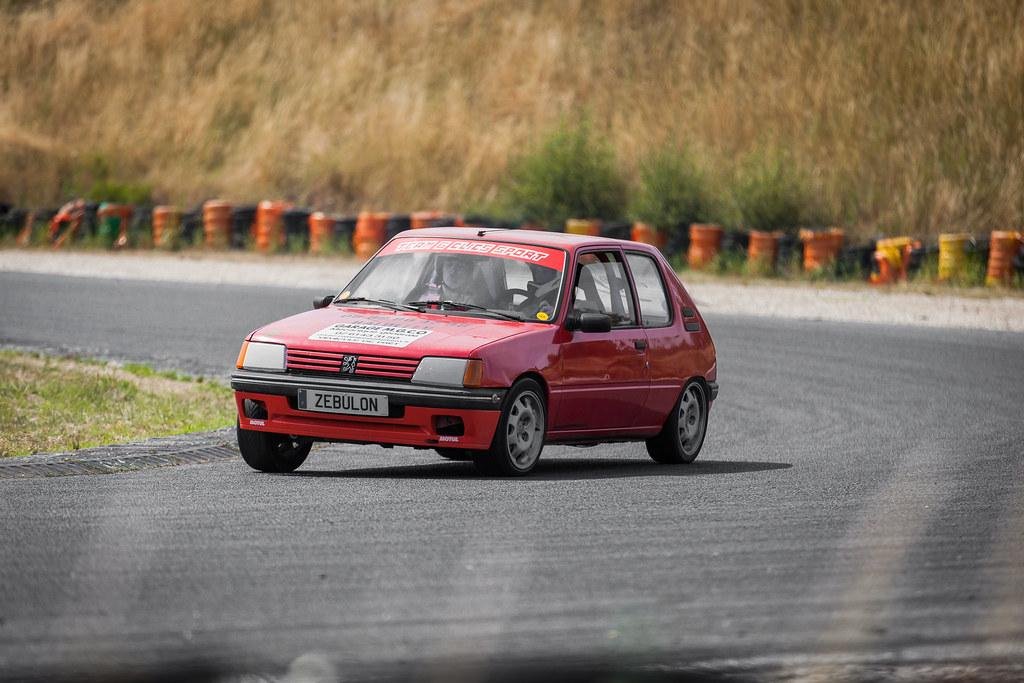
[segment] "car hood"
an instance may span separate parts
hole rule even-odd
[[[280,320],[260,328],[253,333],[251,340],[284,344],[290,348],[378,355],[414,359],[436,355],[460,357],[466,356],[479,347],[542,327],[542,323],[508,321],[447,314],[393,311],[367,307],[349,307],[329,306],[327,308],[309,311]]]

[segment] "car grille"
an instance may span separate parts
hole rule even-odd
[[[419,360],[383,356],[359,355],[354,373],[355,376],[408,380],[411,379],[418,365]],[[336,375],[340,373],[343,356],[348,354],[325,351],[317,351],[288,348],[286,359],[288,371],[292,371],[331,374]]]

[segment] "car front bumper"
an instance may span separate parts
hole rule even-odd
[[[234,391],[240,426],[245,429],[312,437],[332,441],[430,447],[464,448],[481,450],[489,447],[500,415],[500,408],[507,390],[494,388],[478,389],[419,385],[324,376],[239,370],[231,375],[231,387]],[[389,413],[388,417],[376,417],[317,412],[297,409],[297,397],[300,388],[388,396]],[[246,414],[245,399],[261,403],[266,414],[255,417]],[[459,421],[463,424],[461,430],[451,425]]]

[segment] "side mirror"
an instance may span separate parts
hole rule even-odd
[[[336,295],[328,295],[320,298],[315,298],[313,302],[313,309],[320,309],[326,307],[332,303]]]
[[[609,332],[611,329],[611,318],[607,314],[592,312],[581,312],[575,311],[569,314],[566,323],[566,328],[570,331],[580,331],[586,333],[598,333]]]

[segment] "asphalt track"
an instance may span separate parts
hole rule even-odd
[[[351,446],[320,447],[296,475],[257,475],[238,460],[92,476],[0,481],[0,676],[175,672],[185,675],[320,673],[358,677],[514,679],[524,672],[585,678],[615,674],[840,678],[1021,678],[1024,666],[1024,335],[726,317],[704,311],[718,348],[721,388],[701,457],[693,466],[655,466],[639,445],[546,449],[536,475],[519,481],[479,477],[470,464],[441,461],[428,452]],[[316,290],[160,284],[0,273],[0,343],[143,361],[213,375],[226,375],[243,335],[260,323],[308,307]]]

